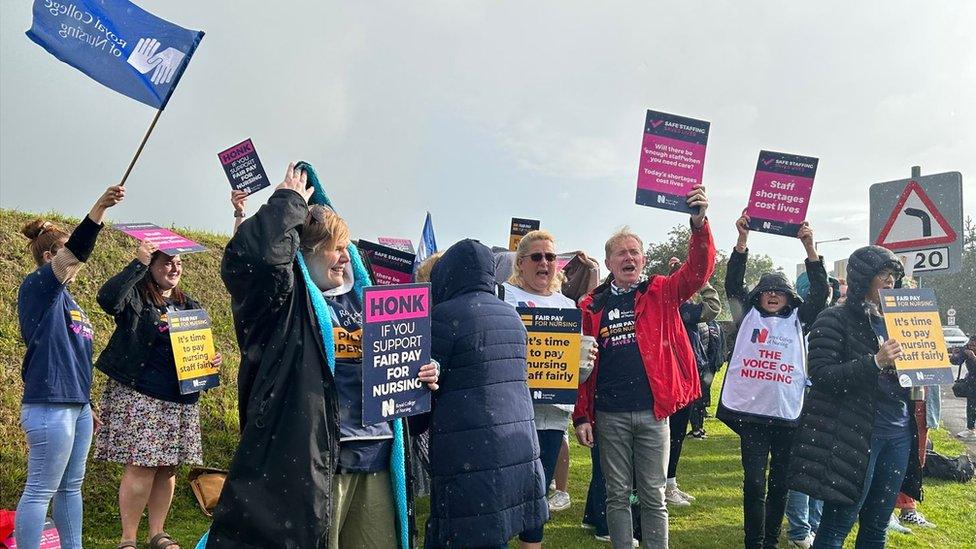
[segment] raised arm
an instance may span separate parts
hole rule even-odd
[[[699,295],[703,306],[701,314],[700,322],[709,322],[717,318],[721,311],[721,302],[717,290],[707,282],[706,282],[699,292]]]
[[[138,246],[135,259],[131,262],[120,272],[104,283],[97,294],[97,301],[99,305],[107,314],[114,316],[120,313],[127,305],[131,304],[141,311],[141,301],[135,288],[139,281],[146,275],[153,253],[158,249],[156,245],[144,239]]]
[[[104,216],[107,209],[124,200],[125,190],[123,186],[109,186],[93,206],[88,214],[72,232],[62,251],[56,254],[51,261],[53,273],[59,282],[64,283],[73,279],[88,259],[93,250],[98,235],[103,225]]]
[[[810,285],[810,290],[807,298],[798,310],[798,316],[806,331],[812,325],[821,311],[826,308],[829,290],[829,282],[822,258],[817,254],[813,238],[813,232],[808,222],[804,222],[798,233],[798,237],[803,244],[807,255],[805,265]]]
[[[691,216],[691,234],[687,259],[678,270],[667,277],[665,287],[669,296],[675,300],[676,306],[685,301],[701,289],[711,276],[714,269],[715,251],[714,243],[706,215],[708,204],[704,186],[696,185],[689,194],[687,201],[690,206],[699,208],[698,213]]]
[[[281,302],[281,298],[292,290],[294,283],[293,263],[299,250],[300,240],[299,228],[304,224],[308,211],[307,201],[312,191],[305,188],[306,180],[305,172],[294,168],[294,164],[290,164],[284,181],[277,188],[268,201],[252,218],[241,224],[237,232],[228,243],[224,253],[221,268],[221,276],[232,298],[232,306],[237,317],[258,318],[265,309]]]

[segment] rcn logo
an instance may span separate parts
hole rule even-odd
[[[381,404],[381,413],[383,417],[387,417],[393,415],[395,412],[395,402],[393,398],[385,400]]]
[[[609,311],[608,314],[608,319],[612,321],[620,318],[621,314],[620,310],[615,308],[615,309]]]
[[[661,204],[665,204],[666,202],[666,197],[663,195],[658,195],[656,201],[657,199],[657,203]]]
[[[161,43],[155,39],[141,38],[132,52],[127,59],[127,63],[144,75],[152,71],[151,81],[155,86],[169,84],[173,79],[185,56],[183,52],[171,47],[157,53]]]
[[[754,329],[751,338],[751,343],[765,343],[767,339],[768,335],[768,330],[764,328],[762,329]]]

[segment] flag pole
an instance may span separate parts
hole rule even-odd
[[[159,109],[154,116],[151,123],[124,174],[119,185],[124,186],[126,181],[146,144],[163,110]]]

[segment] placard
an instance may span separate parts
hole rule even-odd
[[[902,348],[902,357],[896,361],[895,366],[900,386],[905,387],[936,385],[951,385],[954,381],[949,357],[944,338],[937,300],[933,288],[918,288],[916,289],[880,289],[881,306],[889,339],[893,339],[899,342]]]
[[[699,209],[687,206],[687,196],[694,186],[702,182],[706,146],[710,126],[709,122],[666,113],[648,110],[646,115],[637,182],[636,204],[674,211],[696,214]]]
[[[377,241],[380,244],[386,246],[412,254],[415,253],[415,249],[410,239],[391,237],[378,237]]]
[[[516,250],[518,244],[525,235],[534,230],[538,230],[540,228],[541,224],[539,220],[520,218],[512,218],[510,228],[509,250],[512,251]]]
[[[760,151],[746,214],[750,217],[749,228],[751,230],[792,237],[796,237],[806,216],[818,163],[817,158],[767,151]]]
[[[118,223],[112,227],[140,241],[147,240],[155,244],[159,250],[171,256],[205,251],[206,247],[169,230],[150,223]]]
[[[368,260],[368,264],[376,284],[381,285],[406,284],[413,282],[413,266],[415,254],[406,252],[382,245],[362,240],[358,240],[358,247]]]
[[[552,404],[575,404],[579,382],[579,372],[581,348],[581,311],[577,309],[518,307],[517,310],[527,330],[528,353],[528,385],[534,402]]]
[[[431,392],[418,377],[420,368],[430,362],[431,342],[430,306],[430,283],[364,288],[363,335],[363,394],[362,417],[364,426],[427,412],[431,410]]]
[[[233,189],[245,191],[249,195],[270,185],[270,181],[262,165],[251,140],[247,139],[219,153],[218,157]]]
[[[219,369],[211,364],[215,354],[211,324],[208,314],[203,309],[193,309],[189,310],[167,312],[170,336],[181,394],[187,394],[209,389],[219,385]]]

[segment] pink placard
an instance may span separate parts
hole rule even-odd
[[[806,217],[818,162],[817,158],[766,151],[761,150],[746,212],[750,218],[749,229],[785,236],[796,236]]]
[[[412,284],[388,289],[381,289],[377,287],[367,288],[364,294],[364,315],[366,323],[407,320],[429,316],[430,292],[428,284]]]
[[[150,223],[126,223],[122,224],[114,224],[114,228],[140,241],[147,240],[156,244],[159,250],[170,255],[191,253],[207,250],[204,246],[186,238],[172,231]]]

